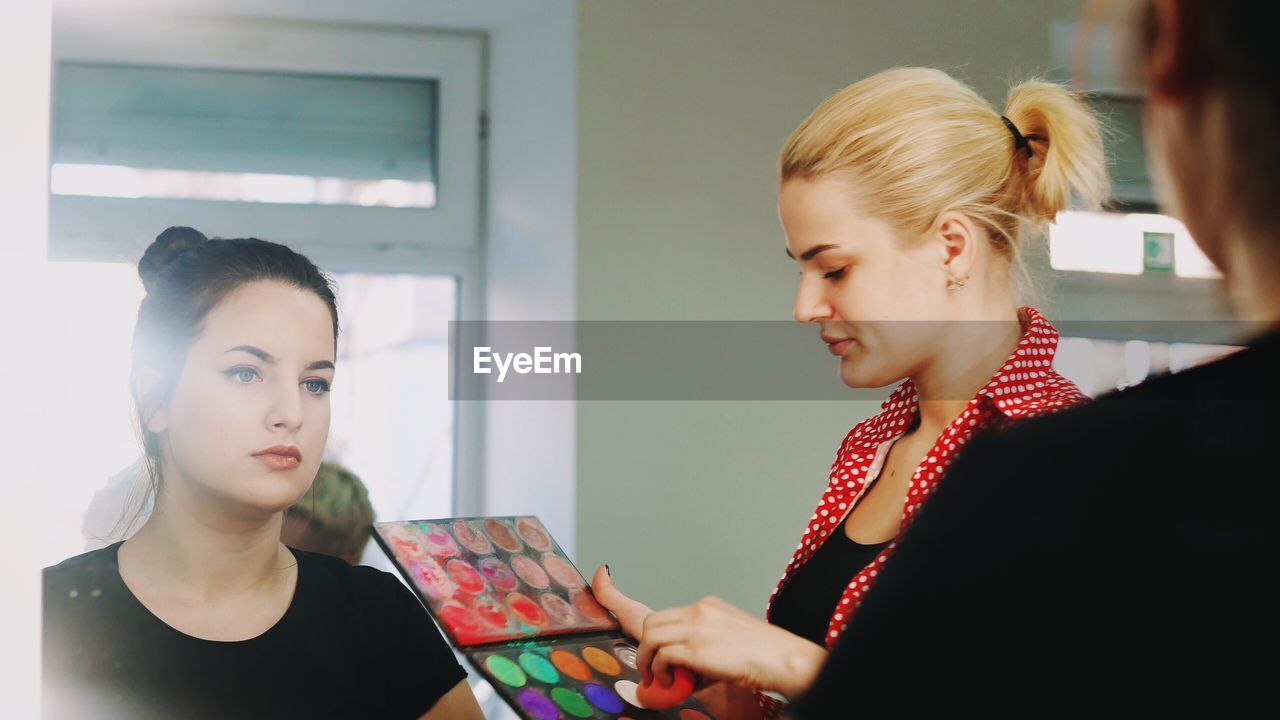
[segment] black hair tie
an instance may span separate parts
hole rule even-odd
[[[1035,135],[1024,136],[1018,129],[1011,120],[1001,114],[1000,118],[1011,133],[1015,141],[1015,150],[1024,150],[1028,158],[1032,157],[1034,153],[1029,140],[1043,140],[1043,137]]]

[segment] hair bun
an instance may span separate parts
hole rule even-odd
[[[204,234],[192,228],[183,226],[174,226],[168,228],[158,235],[155,240],[145,251],[138,264],[138,273],[147,291],[151,292],[153,280],[181,254],[208,241]]]

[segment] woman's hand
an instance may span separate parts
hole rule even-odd
[[[467,682],[462,680],[436,702],[434,706],[418,720],[483,720],[483,713]]]
[[[768,623],[717,598],[708,597],[688,606],[649,614],[644,620],[637,660],[638,666],[646,681],[653,674],[661,684],[671,684],[671,666],[681,666],[701,675],[704,681],[724,681],[754,690],[775,691],[793,699],[811,686],[828,654],[825,648]]]
[[[642,641],[644,620],[655,612],[647,606],[624,595],[614,584],[606,567],[602,565],[597,570],[592,578],[591,588],[596,600],[618,618],[624,633],[638,641]]]

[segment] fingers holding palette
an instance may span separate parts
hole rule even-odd
[[[713,720],[691,697],[653,701],[648,687],[643,689],[636,661],[636,646],[623,636],[615,618],[597,602],[585,580],[536,517],[488,517],[376,523],[374,537],[421,598],[449,639],[490,682],[502,697],[526,720],[564,720],[579,718],[622,720]]]
[[[571,641],[564,640],[524,644],[475,653],[476,665],[500,693],[523,717],[538,720],[556,720],[578,718],[711,720],[710,716],[692,700],[663,710],[645,707],[637,697],[641,677],[635,666],[636,647],[624,639],[604,637]]]

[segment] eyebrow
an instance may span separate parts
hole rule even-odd
[[[799,258],[802,262],[810,260],[817,255],[827,250],[836,248],[837,246],[833,244],[820,244],[812,247],[800,254]],[[789,249],[785,249],[787,256],[792,259],[796,259]]]
[[[264,362],[270,364],[275,364],[275,358],[269,353],[259,348],[248,345],[238,345],[225,352],[230,353],[239,351],[248,353],[257,357]],[[322,360],[310,363],[305,369],[307,370],[334,369],[334,365],[331,361]]]

